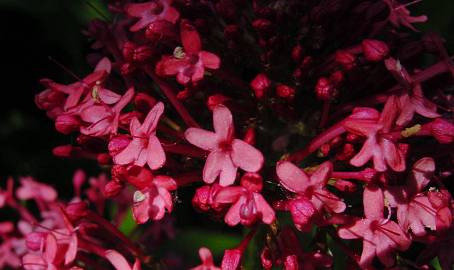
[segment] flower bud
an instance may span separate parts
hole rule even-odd
[[[66,114],[62,114],[57,117],[55,121],[55,126],[57,130],[58,131],[66,135],[72,133],[70,132],[78,131],[81,124],[79,117],[72,115]]]
[[[292,49],[291,56],[293,61],[297,62],[301,61],[303,53],[303,47],[301,45],[297,45]]]
[[[251,145],[255,145],[256,140],[256,136],[254,128],[248,128],[244,136],[243,141]]]
[[[287,270],[296,270],[300,269],[299,266],[298,259],[296,255],[286,255],[283,262],[284,264],[284,269]]]
[[[337,50],[335,56],[335,61],[344,67],[344,69],[349,70],[351,70],[355,65],[356,60],[356,56],[353,54],[347,51],[343,50]]]
[[[88,213],[88,204],[82,201],[78,201],[80,202],[76,202],[68,204],[65,209],[65,212],[70,220],[73,222],[76,222],[82,218],[84,218]]]
[[[42,232],[30,232],[32,233],[28,233],[25,238],[25,243],[28,249],[32,251],[39,251],[42,247],[44,244],[44,240],[46,236],[46,233]]]
[[[110,198],[117,196],[123,188],[123,186],[120,182],[112,180],[111,179],[104,187],[104,191],[103,193],[105,197]]]
[[[241,177],[240,184],[240,185],[252,192],[259,192],[262,190],[263,186],[262,176],[260,174],[256,173],[246,173]]]
[[[344,80],[344,76],[343,72],[338,70],[332,73],[329,78],[330,82],[336,87],[340,85]]]
[[[109,165],[109,164],[111,161],[111,156],[109,154],[105,153],[99,153],[96,158],[99,165]]]
[[[70,157],[72,156],[73,148],[73,146],[71,145],[60,145],[62,146],[57,146],[53,148],[52,152],[53,154],[54,155],[58,157],[66,157],[64,158]]]
[[[126,167],[121,165],[114,165],[111,170],[112,180],[119,182],[121,181],[125,181],[128,172]]]
[[[269,89],[271,85],[271,81],[269,79],[265,74],[261,73],[260,73],[250,82],[250,86],[254,92],[256,97],[259,99],[263,98],[266,93]]]
[[[297,225],[297,228],[303,231],[309,230],[310,228],[310,221],[312,217],[315,213],[316,211],[314,207],[310,201],[305,198],[298,198],[289,201],[287,207],[291,214],[293,222]]]
[[[293,99],[295,95],[295,89],[292,87],[282,84],[281,84],[276,87],[276,93],[278,97],[284,98],[288,100],[293,100]]]
[[[206,103],[207,106],[212,112],[216,106],[220,105],[229,100],[231,99],[221,94],[215,94],[210,96],[209,96]]]
[[[197,209],[201,211],[208,211],[211,207],[210,190],[210,186],[206,185],[201,187],[196,190],[194,196],[192,200],[192,205],[193,205],[195,209]]]
[[[317,98],[324,101],[331,100],[337,95],[337,91],[336,89],[328,79],[324,77],[320,77],[315,87],[315,91]]]
[[[263,268],[267,270],[271,269],[273,267],[273,263],[271,251],[268,247],[264,247],[260,255],[261,263]]]
[[[337,179],[334,184],[334,187],[340,191],[345,192],[351,193],[356,191],[356,185],[353,183],[349,181],[341,179]]]
[[[369,39],[365,39],[361,44],[364,56],[366,60],[373,62],[378,62],[384,59],[389,53],[389,49],[386,43],[382,42],[383,41]]]
[[[128,169],[126,177],[126,181],[135,186],[137,189],[142,190],[150,186],[154,178],[152,172],[148,169],[144,167],[137,166],[133,166]]]

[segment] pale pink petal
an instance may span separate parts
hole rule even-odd
[[[201,247],[199,250],[199,256],[203,264],[207,265],[211,265],[213,264],[213,260],[211,251],[207,248],[205,247]]]
[[[323,187],[324,187],[328,180],[331,174],[333,167],[332,163],[330,161],[326,161],[319,166],[315,172],[311,175],[310,179],[310,183],[312,186]]]
[[[164,198],[158,195],[152,196],[154,195],[149,195],[152,197],[150,201],[151,201],[149,211],[149,215],[152,220],[159,220],[163,218],[165,214],[166,204]]]
[[[240,212],[241,206],[245,203],[245,199],[242,195],[237,202],[230,207],[224,218],[225,223],[229,225],[229,226],[233,226],[237,225],[240,221],[241,220],[240,216]]]
[[[160,168],[164,165],[166,160],[166,156],[163,148],[160,142],[156,136],[152,135],[151,135],[148,141],[148,149],[147,147],[148,154],[147,163],[149,167],[153,170],[156,170]]]
[[[156,186],[165,188],[165,189],[170,191],[175,190],[177,189],[177,185],[176,181],[172,178],[168,176],[162,175],[158,175],[153,178],[153,182]]]
[[[103,57],[97,64],[94,70],[95,72],[99,71],[103,71],[109,74],[111,72],[112,64],[110,60],[106,57]]]
[[[243,141],[238,139],[234,139],[232,143],[232,148],[231,157],[234,164],[244,170],[248,172],[256,172],[260,170],[264,162],[264,158],[261,152],[254,147],[247,143]]]
[[[402,152],[396,147],[395,143],[384,138],[383,137],[380,141],[380,145],[382,148],[382,152],[386,162],[392,170],[396,171],[397,172],[401,172],[405,170],[406,169],[405,158]]]
[[[203,64],[206,68],[213,69],[217,69],[220,67],[221,61],[219,57],[215,54],[210,52],[205,51],[201,51],[199,54],[199,57],[203,63]]]
[[[323,190],[317,190],[317,192],[313,196],[317,196],[319,200],[323,202],[325,208],[331,212],[337,213],[341,213],[345,211],[346,207],[345,203],[343,201],[333,194],[326,190],[322,189]]]
[[[141,130],[146,134],[151,135],[155,131],[158,124],[160,118],[164,111],[164,105],[162,102],[158,102],[150,111],[147,115],[142,125]]]
[[[215,203],[220,204],[232,203],[236,202],[245,190],[244,188],[239,186],[234,186],[236,187],[225,187],[221,189],[221,190],[217,192],[214,198]]]
[[[71,233],[71,236],[69,241],[68,248],[65,254],[65,265],[71,264],[75,259],[77,254],[78,245],[78,241],[76,233]]]
[[[114,250],[108,250],[105,252],[105,256],[108,261],[114,266],[116,270],[131,270],[131,268],[129,264],[126,260],[123,255]]]
[[[128,145],[125,149],[124,149],[118,154],[114,156],[113,160],[115,164],[124,165],[129,164],[137,160],[137,159],[140,154],[144,150],[144,146],[142,140],[134,138]],[[147,159],[143,159],[140,163],[135,165],[142,166],[145,164],[146,160]]]
[[[45,249],[43,256],[45,260],[49,263],[53,262],[55,259],[58,251],[57,240],[53,234],[52,233],[48,233],[46,238]]]
[[[340,238],[350,240],[348,239],[353,239],[362,238],[365,233],[365,232],[369,230],[370,222],[370,220],[366,219],[359,219],[361,220],[356,220],[353,224],[341,227],[338,231],[338,234]]]
[[[377,256],[382,263],[386,266],[389,267],[393,265],[394,264],[393,249],[393,244],[391,240],[385,236],[384,235],[383,237],[381,233],[377,233],[382,237],[376,237],[376,243],[375,241],[376,247],[376,252]]]
[[[369,266],[370,266],[375,256],[375,251],[376,247],[374,242],[370,240],[372,240],[372,236],[368,237],[364,237],[363,242],[363,247],[361,257],[359,262],[359,266],[363,269],[365,269]],[[366,234],[372,234],[371,232],[367,231],[366,230]]]
[[[257,193],[253,193],[254,200],[257,208],[257,211],[261,213],[261,218],[263,223],[267,224],[271,224],[275,219],[275,213],[274,211],[266,201],[261,194]]]
[[[392,95],[392,96],[388,97],[381,114],[380,116],[379,123],[383,125],[382,131],[385,132],[389,132],[394,123],[396,116],[397,118],[398,108],[398,100],[396,96]]]
[[[112,109],[114,111],[118,114],[119,113],[120,113],[123,108],[131,101],[134,96],[134,88],[132,87],[127,90],[127,91],[119,100],[114,106]],[[103,99],[103,98],[100,92],[100,97],[102,101]]]
[[[292,192],[301,193],[305,191],[309,184],[309,179],[305,173],[299,168],[292,163],[287,161],[282,161],[277,164],[276,168],[276,172],[281,184],[287,189]]]
[[[208,155],[203,171],[203,178],[204,182],[210,184],[214,182],[221,172],[223,167],[224,161],[224,159],[228,158],[231,159],[225,155],[225,153],[218,151],[213,151]]]
[[[411,243],[411,241],[407,236],[402,230],[398,224],[393,221],[388,221],[388,222],[380,226],[385,229],[383,230],[379,230],[383,233],[386,234],[387,237],[391,239],[396,248],[402,251],[408,249]]]
[[[410,102],[410,98],[408,94],[405,94],[401,96],[400,95],[399,100],[400,114],[396,121],[396,125],[400,126],[404,126],[408,124],[413,118],[415,111],[415,109]]]
[[[213,113],[213,125],[215,132],[220,140],[223,140],[230,141],[233,136],[234,131],[232,115],[229,109],[223,105],[219,105],[214,108]]]
[[[434,160],[430,157],[424,157],[415,162],[412,169],[413,176],[414,177],[410,179],[409,184],[410,185],[414,185],[415,187],[415,191],[417,192],[421,192],[426,186],[430,181],[430,178],[433,174],[435,170],[435,164]]]
[[[211,151],[218,148],[218,141],[217,136],[215,133],[201,129],[197,128],[190,128],[185,131],[185,137],[188,142],[202,149],[209,151]]]
[[[47,268],[47,264],[42,257],[39,256],[34,254],[26,254],[22,259],[22,264],[25,270],[43,270],[43,266]]]
[[[227,186],[232,185],[235,181],[238,167],[233,164],[232,160],[229,154],[227,153],[223,153],[224,157],[223,161],[222,168],[220,175],[219,184],[222,186]]]
[[[383,218],[384,202],[384,198],[383,191],[378,187],[374,185],[371,184],[366,186],[364,190],[363,197],[363,201],[364,213],[367,218],[371,220],[379,220]]]
[[[205,71],[203,64],[199,61],[196,65],[192,66],[191,69],[190,68],[192,74],[191,77],[192,82],[196,82],[201,80],[202,79],[203,79]]]
[[[96,106],[91,106],[83,110],[80,115],[81,119],[86,122],[91,123],[95,123],[101,120],[111,116],[113,112],[112,111],[110,107],[101,105],[94,105]]]

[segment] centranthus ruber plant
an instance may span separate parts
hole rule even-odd
[[[99,167],[99,176],[88,178],[82,169],[74,173],[72,198],[60,179],[59,185],[40,182],[30,176],[9,178],[0,186],[0,208],[6,209],[0,225],[0,268],[36,270],[47,269],[133,269],[223,269],[453,269],[453,178],[454,124],[453,113],[454,65],[439,34],[418,32],[418,24],[427,21],[426,15],[411,15],[418,1],[391,0],[325,1],[293,0],[218,0],[214,1],[158,0],[145,1],[110,0],[105,5],[112,14],[92,21],[85,32],[93,43],[89,61],[92,73],[77,75],[65,68],[75,79],[64,83],[41,79],[44,90],[35,96],[36,105],[45,112],[71,144],[56,146],[50,153],[67,160],[88,159]]]

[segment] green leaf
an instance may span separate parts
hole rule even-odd
[[[119,227],[119,230],[124,234],[127,236],[129,236],[134,230],[137,226],[137,224],[134,219],[132,214],[132,210],[130,209],[128,209],[128,211]]]
[[[431,260],[430,265],[436,269],[434,270],[442,270],[442,268],[439,261],[438,257],[435,257],[435,258]]]

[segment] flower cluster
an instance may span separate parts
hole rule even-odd
[[[166,262],[153,261],[148,249],[130,240],[113,225],[123,221],[129,210],[134,221],[152,230],[154,224],[163,224],[175,207],[175,192],[189,192],[195,186],[192,206],[207,216],[233,227],[240,224],[248,228],[246,236],[237,246],[225,250],[218,268],[208,247],[201,247],[199,253],[202,263],[193,269],[239,270],[248,248],[253,245],[260,253],[260,264],[265,269],[320,269],[339,268],[337,257],[360,269],[409,268],[429,269],[431,260],[437,258],[443,269],[452,269],[454,255],[452,186],[448,181],[453,172],[454,109],[452,93],[454,66],[438,35],[418,33],[415,24],[426,21],[426,16],[410,16],[410,4],[395,0],[342,2],[338,0],[316,1],[241,1],[229,0],[207,1],[159,0],[137,3],[127,0],[107,1],[113,21],[93,20],[86,33],[93,41],[94,71],[83,78],[73,74],[74,82],[67,84],[41,79],[45,90],[35,96],[35,103],[54,121],[57,132],[77,137],[74,144],[54,147],[53,154],[67,159],[82,158],[95,160],[108,174],[90,180],[89,189],[81,190],[86,177],[79,170],[74,177],[74,198],[67,203],[58,200],[54,188],[24,177],[14,194],[13,179],[8,180],[6,191],[0,190],[0,207],[9,207],[17,211],[20,220],[0,223],[1,245],[0,266],[30,269],[107,269],[110,263],[116,269],[153,269]],[[39,215],[29,211],[20,201],[35,201]],[[116,214],[107,218],[105,209],[115,205]],[[423,62],[430,55],[433,63]]]

